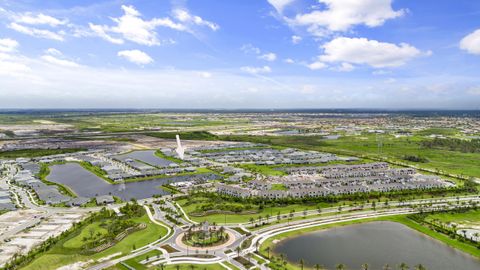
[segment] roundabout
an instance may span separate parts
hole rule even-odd
[[[207,223],[203,223],[203,224],[192,226],[182,232],[176,236],[175,241],[176,246],[186,250],[204,250],[202,251],[211,250],[215,250],[222,249],[231,245],[237,240],[237,236],[231,229],[223,227],[215,226],[211,226]]]

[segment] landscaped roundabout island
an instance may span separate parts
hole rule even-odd
[[[193,225],[183,232],[178,235],[176,243],[180,246],[186,249],[216,249],[224,247],[229,245],[234,242],[236,238],[234,234],[224,227],[222,226],[211,225],[207,222],[204,223]]]

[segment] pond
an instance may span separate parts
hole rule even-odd
[[[371,222],[362,224],[352,225],[308,233],[282,240],[277,244],[273,250],[275,254],[284,254],[288,261],[298,265],[300,259],[304,259],[306,265],[310,266],[318,264],[333,270],[337,264],[342,263],[346,265],[348,269],[361,269],[361,264],[369,263],[369,269],[381,269],[387,263],[394,269],[403,261],[413,269],[415,265],[421,264],[432,270],[450,270],[454,269],[471,270],[480,270],[480,260],[411,229],[403,224],[392,222]]]
[[[142,199],[149,198],[154,195],[158,195],[169,194],[159,187],[162,185],[170,182],[191,181],[201,178],[206,179],[215,179],[219,177],[214,174],[206,174],[175,176],[164,178],[154,179],[136,182],[130,182],[123,184],[111,184],[75,163],[65,163],[67,164],[54,165],[50,167],[50,173],[46,180],[67,186],[79,196],[91,198],[101,195],[112,195],[120,197],[123,200],[130,200],[131,198]]]
[[[138,160],[144,163],[157,167],[167,167],[174,162],[161,158],[155,155],[155,150],[144,150],[142,151],[135,151],[120,155],[115,156],[115,159],[116,158],[123,161],[128,160],[126,159]]]

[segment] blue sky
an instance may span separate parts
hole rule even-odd
[[[0,108],[284,108],[383,108],[402,109],[413,108],[480,109],[480,1],[462,0],[453,1],[415,0],[256,0],[221,1],[215,0],[167,1],[42,1],[0,0]]]

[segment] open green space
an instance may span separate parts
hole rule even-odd
[[[465,212],[451,213],[447,212],[441,213],[437,213],[429,215],[426,218],[427,221],[432,221],[436,220],[441,222],[444,223],[475,223],[480,226],[480,210],[470,210]]]
[[[60,154],[71,153],[82,151],[86,150],[85,149],[75,148],[66,148],[64,149],[32,149],[20,150],[4,151],[0,151],[0,158],[14,159],[15,158],[29,158]]]
[[[111,212],[109,217],[104,217],[100,220],[94,220],[90,223],[80,226],[53,245],[53,247],[47,251],[38,255],[37,257],[22,269],[35,270],[50,270],[77,262],[82,262],[92,260],[96,260],[109,255],[120,253],[124,255],[128,253],[134,249],[139,248],[160,238],[166,234],[167,230],[163,227],[153,223],[148,217],[142,209],[139,213],[133,214],[130,210],[125,212],[124,221],[133,224],[138,224],[143,223],[147,225],[145,229],[135,231],[124,238],[113,246],[103,251],[96,253],[88,253],[83,252],[82,246],[87,245],[93,241],[90,237],[90,229],[106,228],[107,231],[111,231],[113,227],[102,227],[102,223],[114,224],[113,220],[120,219]],[[101,237],[109,234],[105,231],[100,230]],[[93,237],[97,237],[96,230]],[[86,236],[87,241],[84,240]]]

